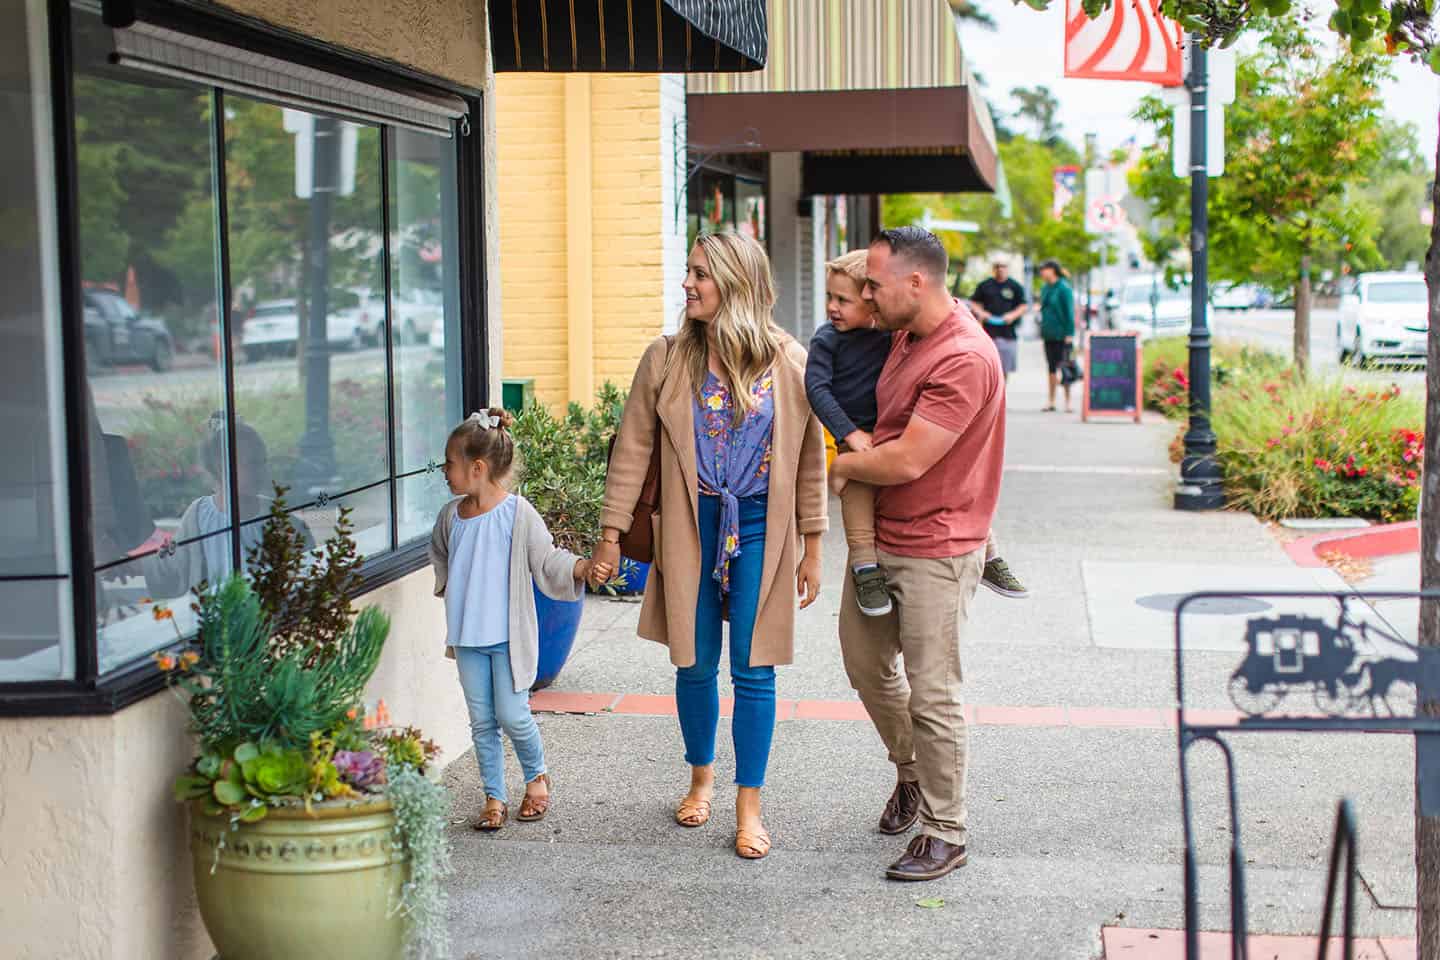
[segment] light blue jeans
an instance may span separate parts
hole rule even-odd
[[[500,731],[504,730],[514,747],[527,784],[546,771],[543,748],[539,729],[530,711],[528,691],[515,692],[507,644],[485,647],[456,647],[455,651],[459,678],[466,700],[475,752],[486,795],[508,803],[504,779],[504,754]]]

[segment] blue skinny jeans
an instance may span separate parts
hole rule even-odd
[[[735,697],[732,727],[738,787],[763,787],[773,735],[776,706],[775,669],[771,666],[750,667],[750,656],[764,562],[766,496],[740,499],[740,555],[731,560],[729,605],[730,627],[730,667]],[[719,584],[712,578],[721,512],[719,497],[700,495],[698,517],[701,543],[702,573],[696,610],[695,665],[677,669],[676,696],[679,720],[686,749],[686,762],[696,767],[713,763],[719,712],[717,676],[721,652],[723,621]]]
[[[516,693],[509,658],[509,647],[508,643],[487,647],[455,647],[457,668],[469,715],[473,743],[486,795],[508,803],[501,729],[508,735],[515,750],[527,784],[546,771],[541,734],[530,710],[528,690]]]

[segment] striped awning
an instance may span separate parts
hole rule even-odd
[[[804,191],[811,194],[992,191],[997,183],[995,135],[987,106],[977,91],[962,52],[953,15],[946,0],[769,0],[769,60],[763,71],[740,75],[695,74],[687,79],[688,142],[695,152],[804,152]]]
[[[765,66],[767,54],[766,0],[488,0],[489,20],[494,67],[497,72],[696,72],[753,71]]]

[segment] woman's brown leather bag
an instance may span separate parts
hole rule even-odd
[[[653,528],[652,517],[660,512],[660,455],[662,440],[662,430],[657,416],[650,458],[646,476],[632,514],[632,522],[628,531],[620,534],[619,545],[622,556],[641,563],[652,563],[654,558]],[[613,459],[615,437],[611,438],[608,458]],[[667,357],[673,342],[673,336],[666,336]]]
[[[661,439],[661,431],[657,420],[652,449],[646,476],[632,514],[633,518],[629,530],[619,535],[619,545],[622,556],[641,563],[653,563],[654,552],[652,516],[658,514],[660,509],[660,486],[659,463]],[[614,441],[612,437],[611,444],[612,455]]]

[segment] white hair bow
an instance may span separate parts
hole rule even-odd
[[[498,415],[479,412],[472,413],[466,420],[477,423],[483,429],[488,430],[498,428],[501,423],[501,419]]]

